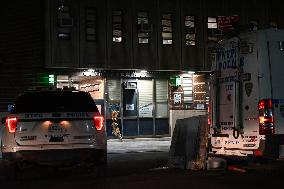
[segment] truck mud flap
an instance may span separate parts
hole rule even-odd
[[[284,144],[284,135],[266,135],[266,140],[261,140],[260,143],[260,149],[263,150],[264,154],[264,157],[271,158],[271,159],[275,159],[279,158],[279,147]]]

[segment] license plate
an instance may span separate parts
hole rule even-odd
[[[65,128],[59,125],[50,125],[48,128],[48,132],[52,132],[52,133],[56,132],[57,133],[61,133],[66,131]]]
[[[49,142],[63,142],[64,140],[63,136],[51,136]]]

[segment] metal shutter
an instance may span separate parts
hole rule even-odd
[[[167,102],[168,98],[168,85],[167,80],[156,80],[156,102],[160,103],[161,102]]]
[[[167,80],[156,80],[156,117],[168,117],[168,84]]]
[[[145,116],[143,116],[139,114],[139,116],[146,117],[152,117],[153,115],[152,116],[153,104],[153,81],[151,80],[139,80],[138,83],[139,101],[139,110],[144,107],[145,108],[150,108],[148,109],[152,112]]]
[[[107,80],[107,88],[109,100],[119,100],[120,102],[121,96],[121,83],[119,79],[115,80],[110,79],[112,80]]]
[[[193,102],[193,75],[191,74],[184,74],[182,80],[182,85],[184,92],[184,103],[188,104],[192,104]]]

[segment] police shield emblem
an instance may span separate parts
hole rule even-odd
[[[249,82],[250,83],[246,83],[245,86],[245,91],[247,96],[250,96],[252,91],[253,85],[253,83]]]

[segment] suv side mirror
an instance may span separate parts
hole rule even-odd
[[[1,120],[1,123],[3,124],[7,123],[6,122],[7,117],[3,117]]]

